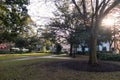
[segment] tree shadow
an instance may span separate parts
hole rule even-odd
[[[60,66],[60,68],[72,70],[79,71],[94,72],[113,72],[120,71],[120,65],[118,64],[117,64],[110,62],[105,62],[103,61],[99,62],[99,64],[95,66],[89,65],[87,61],[83,60],[84,61],[68,60],[70,61],[60,61],[52,62],[46,65],[49,67],[50,65],[50,67],[59,68]]]

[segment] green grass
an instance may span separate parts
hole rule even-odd
[[[44,61],[46,62],[54,60],[55,59],[32,59],[34,60],[30,60],[18,61],[6,62],[0,63],[0,80],[30,80],[31,77],[34,77],[30,75],[34,73],[34,69],[33,66],[28,66],[34,63],[36,63]]]
[[[22,54],[0,54],[0,61],[5,60],[7,60],[19,58],[31,56],[43,56],[52,55],[49,53],[26,53]]]
[[[95,72],[81,71],[67,68],[66,66],[61,66],[62,63],[66,64],[66,62],[69,62],[71,65],[70,61],[72,60],[67,60],[51,59],[34,59],[32,60],[17,61],[9,62],[0,63],[0,80],[119,80],[120,78],[120,71],[106,72]],[[112,63],[120,65],[120,63],[118,62],[111,62],[112,65]]]

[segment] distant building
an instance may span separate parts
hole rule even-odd
[[[10,43],[1,43],[0,46],[0,51],[9,51],[10,49]]]
[[[97,51],[105,51],[109,52],[110,50],[110,44],[107,42],[102,42],[101,45],[97,45]],[[80,44],[77,49],[78,52],[82,52],[82,48]],[[85,51],[88,52],[89,50],[89,48],[87,47],[85,47]]]
[[[103,42],[99,45],[97,45],[96,49],[97,47],[97,51],[103,52],[102,51],[108,52],[112,50],[113,47],[114,49],[113,45],[112,47],[110,47],[110,43],[108,42]],[[67,44],[62,44],[63,48],[63,50],[67,50],[69,53],[70,48],[70,44],[65,45]],[[79,44],[76,50],[78,51],[76,52],[82,52],[82,46]],[[86,46],[84,50],[86,51],[84,52],[89,52],[89,48],[87,47]]]

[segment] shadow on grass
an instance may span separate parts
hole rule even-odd
[[[65,69],[78,71],[93,72],[113,72],[120,71],[120,65],[118,64],[113,63],[109,62],[105,62],[103,61],[104,62],[99,62],[99,65],[95,66],[92,66],[87,63],[87,61],[82,60],[84,61],[78,61],[72,60],[74,61],[71,60],[69,61],[57,61],[48,63],[43,66],[46,66],[50,68],[53,67],[51,68],[58,69],[60,68]]]

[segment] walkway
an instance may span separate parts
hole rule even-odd
[[[69,57],[61,57],[60,55],[60,57],[57,55],[52,55],[48,56],[42,56],[38,57],[40,56],[36,56],[32,57],[34,56],[29,56],[16,59],[9,60],[5,60],[1,61],[0,62],[7,62],[18,61],[27,60],[38,59],[43,58],[47,58],[60,59],[72,59]]]

